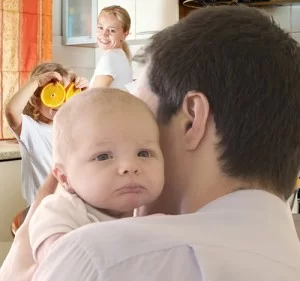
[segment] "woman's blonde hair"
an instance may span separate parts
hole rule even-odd
[[[35,77],[44,73],[51,72],[57,72],[63,77],[72,77],[72,75],[74,75],[71,71],[64,67],[60,64],[54,63],[41,63],[34,68],[31,73],[30,78],[31,80]],[[23,111],[23,114],[25,114],[31,117],[35,120],[37,121],[38,120],[40,115],[39,108],[40,95],[43,88],[44,87],[38,87],[28,102]]]
[[[113,6],[109,6],[102,9],[99,15],[99,16],[104,12],[109,14],[113,14],[122,24],[124,33],[125,32],[127,32],[129,33],[131,25],[131,19],[129,14],[127,11],[127,10],[120,6],[116,5],[111,5]],[[126,55],[126,56],[130,62],[131,60],[131,53],[128,45],[124,40],[122,43],[122,48]]]

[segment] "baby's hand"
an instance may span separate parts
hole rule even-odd
[[[38,86],[41,87],[43,86],[52,80],[62,81],[62,78],[60,74],[56,72],[48,72],[39,75],[33,78],[34,80],[38,82]]]
[[[82,77],[76,77],[75,82],[75,87],[81,89],[85,90],[85,89],[89,87],[89,82],[86,78]]]

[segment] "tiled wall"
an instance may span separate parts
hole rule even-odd
[[[272,16],[277,23],[284,29],[291,33],[294,38],[300,43],[300,4],[296,4],[298,5],[284,6],[266,8],[264,9],[268,14]]]
[[[77,73],[90,79],[93,73],[94,69],[99,57],[99,52],[93,48],[89,48],[69,46],[62,45],[62,35],[61,0],[53,0],[53,61],[61,63],[68,67],[72,68]],[[281,6],[264,9],[268,14],[272,15],[275,21],[278,22],[281,27],[291,32],[293,37],[300,42],[300,5],[286,6]],[[136,78],[140,70],[133,63],[134,71],[134,78]],[[134,45],[130,46],[133,53],[137,50],[139,46]]]

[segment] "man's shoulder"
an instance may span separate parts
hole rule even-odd
[[[170,235],[166,235],[163,227],[158,228],[159,223],[155,223],[153,219],[134,218],[108,222],[94,223],[75,230],[65,235],[57,241],[51,250],[45,262],[41,266],[36,275],[44,278],[35,280],[127,280],[191,280],[201,280],[200,276],[199,267],[194,252],[193,248],[185,244],[177,243]],[[153,231],[147,227],[152,226]],[[161,233],[160,238],[156,233]],[[49,271],[49,267],[55,269]],[[160,218],[155,218],[155,220],[160,220]]]
[[[93,260],[97,260],[97,262],[101,264],[105,260],[105,267],[110,267],[115,265],[128,259],[144,255],[155,252],[162,252],[175,248],[184,244],[181,240],[175,237],[171,237],[169,228],[173,223],[173,217],[171,216],[133,218],[106,222],[94,223],[75,230],[68,234],[65,238],[69,244],[81,246],[86,251]]]
[[[174,216],[166,216],[154,216],[134,218],[128,218],[105,222],[95,223],[84,227],[84,228],[76,230],[72,235],[73,235],[72,239],[78,239],[80,240],[82,236],[91,238],[91,244],[94,245],[94,238],[101,237],[102,241],[106,241],[110,242],[119,241],[118,243],[127,242],[125,243],[137,242],[141,243],[146,240],[148,241],[154,239],[156,235],[163,236],[167,229],[167,225],[171,227],[172,226],[178,226],[174,220]]]

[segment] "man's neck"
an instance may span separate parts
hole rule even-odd
[[[251,184],[235,179],[224,177],[212,177],[211,179],[206,181],[204,180],[200,182],[193,184],[195,185],[190,185],[190,188],[182,199],[177,213],[183,214],[190,213],[194,213],[207,204],[221,197],[238,190],[246,189],[250,189],[255,188]]]

